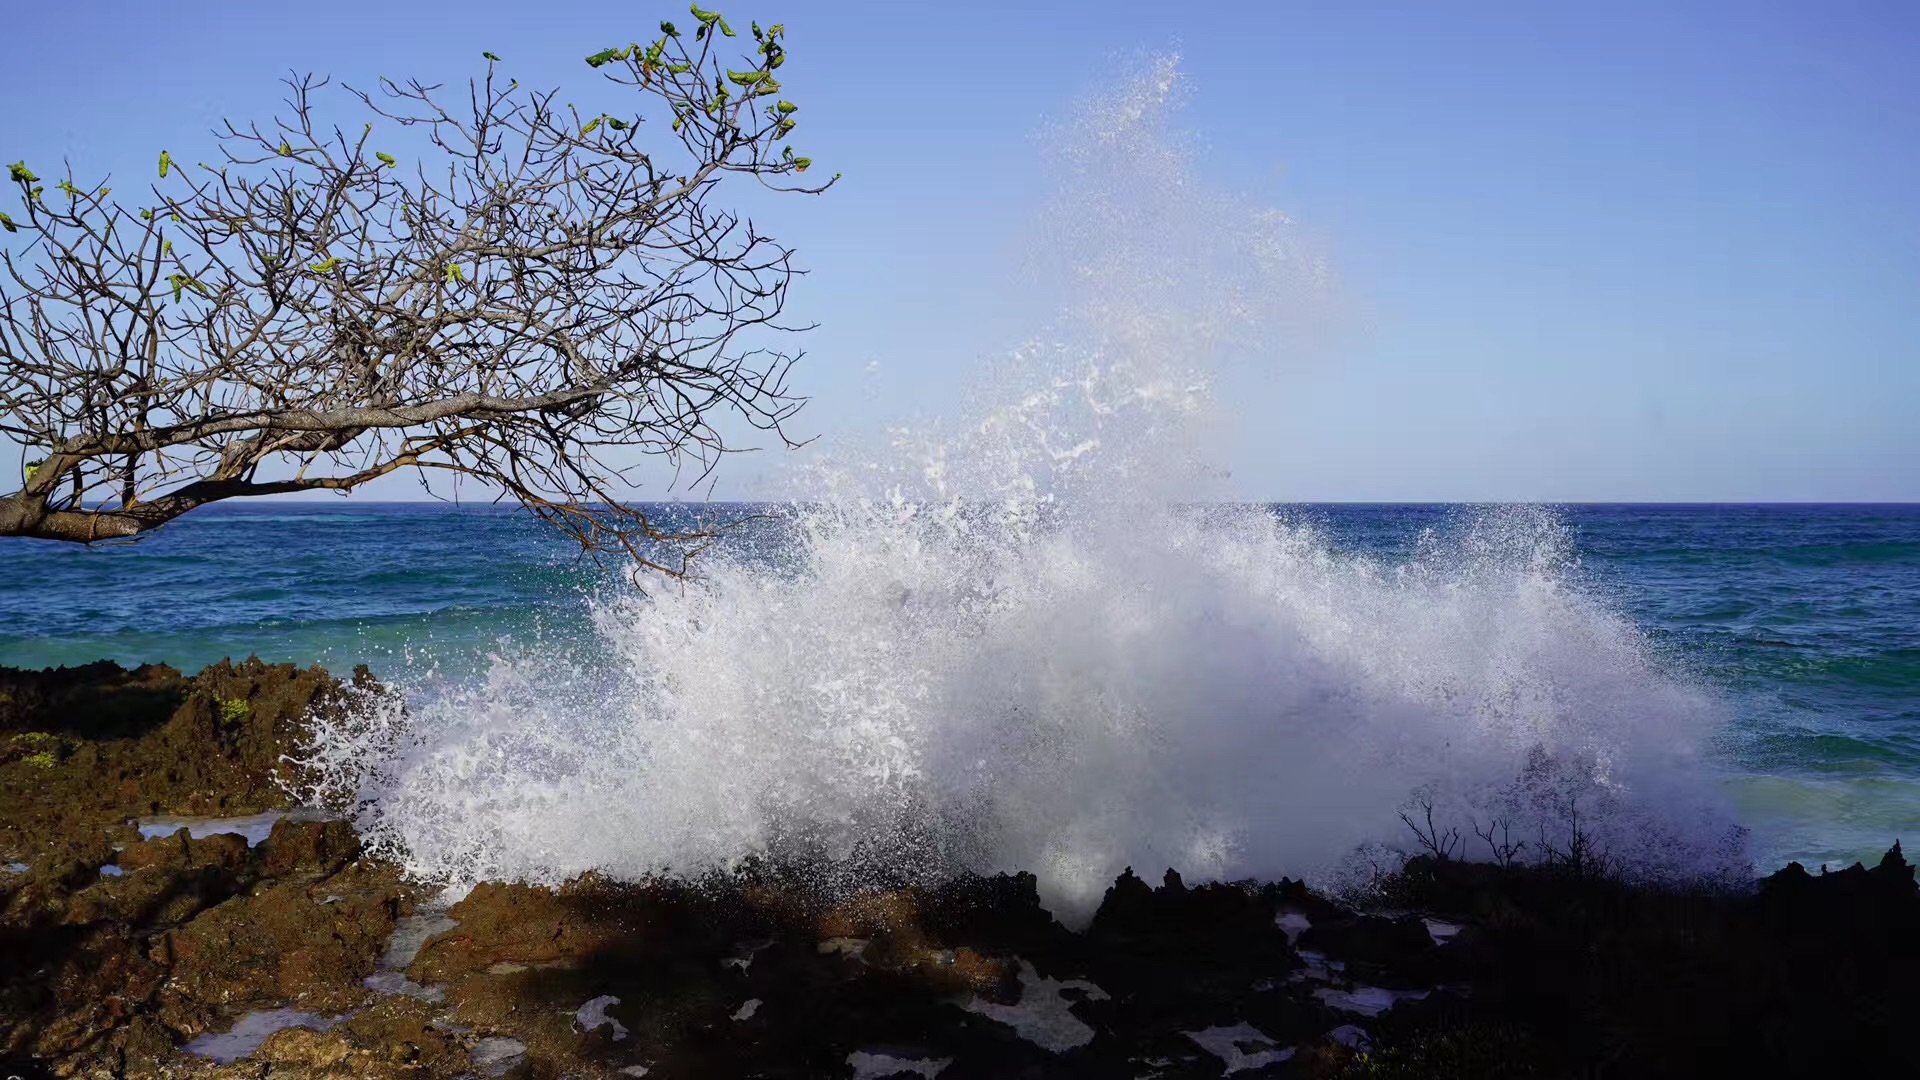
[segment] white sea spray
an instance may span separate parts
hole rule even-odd
[[[756,856],[805,861],[850,878],[1029,869],[1056,915],[1082,920],[1122,868],[1177,868],[1191,880],[1329,872],[1368,846],[1408,842],[1398,811],[1418,796],[1450,827],[1505,819],[1535,858],[1569,848],[1573,819],[1620,870],[1659,878],[1724,871],[1742,855],[1699,761],[1699,747],[1723,718],[1713,699],[1663,671],[1637,630],[1575,584],[1569,536],[1551,512],[1500,507],[1467,514],[1401,562],[1344,552],[1310,523],[1224,502],[1212,435],[1228,408],[1210,389],[1220,357],[1259,354],[1271,325],[1326,284],[1325,268],[1294,241],[1285,215],[1207,192],[1167,130],[1180,79],[1172,61],[1161,61],[1054,132],[1063,186],[1043,232],[1077,299],[1049,332],[996,368],[966,422],[895,431],[885,451],[823,458],[796,482],[803,497],[775,511],[772,547],[719,546],[696,581],[602,596],[593,615],[610,666],[524,650],[497,658],[488,679],[414,699],[372,693],[354,713],[316,723],[312,796],[352,807],[369,845],[427,879],[561,881],[590,869],[620,878],[726,870]]]

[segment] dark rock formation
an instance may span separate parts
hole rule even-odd
[[[557,889],[483,883],[443,911],[391,867],[365,858],[347,822],[282,817],[263,838],[180,829],[145,840],[133,821],[157,814],[252,813],[286,807],[273,773],[310,710],[340,708],[340,685],[323,673],[247,662],[184,678],[164,668],[0,672],[0,860],[26,865],[0,877],[0,1076],[343,1078],[714,1076],[825,1077],[1387,1077],[1920,1075],[1909,1019],[1920,1014],[1920,892],[1898,845],[1875,867],[1815,875],[1793,865],[1744,892],[1654,890],[1587,874],[1416,859],[1381,886],[1370,911],[1353,910],[1295,883],[1189,886],[1170,870],[1155,887],[1129,871],[1116,880],[1085,933],[1069,933],[1041,907],[1032,876],[967,877],[934,886],[819,889],[802,874],[760,866],[703,882],[618,883],[589,875]],[[411,934],[418,954],[388,952]]]

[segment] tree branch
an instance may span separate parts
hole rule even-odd
[[[750,53],[729,59],[736,38],[716,14],[699,12],[695,28],[588,58],[617,96],[595,115],[501,76],[498,61],[468,84],[464,102],[443,102],[437,85],[383,80],[373,92],[346,90],[373,122],[336,128],[315,118],[325,79],[289,77],[286,112],[269,122],[224,123],[211,164],[160,157],[158,182],[135,204],[117,200],[67,174],[50,185],[21,162],[8,175],[18,197],[0,240],[0,434],[25,449],[26,476],[0,503],[0,534],[89,542],[142,534],[211,501],[292,491],[343,490],[404,468],[470,477],[520,502],[592,551],[621,551],[650,564],[681,565],[703,537],[660,528],[627,502],[632,459],[651,455],[703,479],[734,446],[722,431],[759,430],[793,446],[783,428],[803,402],[787,384],[796,356],[776,347],[793,279],[793,252],[715,200],[741,174],[778,189],[820,193],[795,179],[812,164],[786,143],[797,122],[774,74],[787,62],[783,28],[754,26]]]

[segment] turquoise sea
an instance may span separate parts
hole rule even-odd
[[[1920,824],[1920,505],[1662,505],[1571,505],[1554,509],[1574,539],[1576,584],[1640,627],[1661,663],[1724,701],[1730,719],[1711,751],[1742,820],[1766,826],[1765,860],[1844,861],[1871,857]],[[543,526],[509,509],[421,504],[279,502],[211,507],[135,544],[89,548],[0,539],[0,665],[35,667],[112,659],[128,664],[158,661],[189,671],[228,656],[409,673],[453,681],[477,677],[504,639],[590,654],[599,647],[589,625],[588,598],[613,585],[609,572],[581,560]],[[1276,512],[1313,524],[1338,546],[1392,563],[1462,512],[1447,505],[1341,505],[1275,507]],[[725,543],[767,545],[777,558],[778,528],[750,523]]]

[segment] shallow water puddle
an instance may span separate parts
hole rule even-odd
[[[613,1041],[624,1040],[628,1035],[628,1031],[618,1020],[606,1014],[607,1008],[620,1004],[620,998],[608,994],[586,1001],[576,1012],[576,1022],[582,1032],[591,1032],[602,1026],[611,1026]]]
[[[952,1062],[953,1058],[907,1058],[866,1051],[855,1051],[846,1057],[846,1063],[854,1069],[854,1080],[873,1080],[902,1073],[913,1073],[930,1080],[936,1077]]]
[[[143,840],[160,839],[171,835],[185,827],[192,839],[203,839],[215,835],[233,833],[244,837],[251,848],[267,838],[275,824],[284,818],[297,822],[332,820],[334,816],[323,811],[308,809],[298,809],[291,811],[271,811],[252,815],[229,817],[179,817],[167,816],[141,820],[136,823]]]
[[[761,999],[748,999],[743,1005],[730,1016],[733,1021],[743,1021],[751,1019],[756,1013],[762,1003]]]
[[[229,1031],[222,1033],[204,1033],[182,1046],[187,1053],[225,1064],[248,1057],[269,1037],[279,1031],[302,1026],[317,1031],[325,1031],[344,1020],[344,1016],[329,1018],[291,1008],[247,1013],[236,1021]]]
[[[1071,1012],[1072,1001],[1061,992],[1073,989],[1089,1000],[1106,1000],[1109,996],[1093,983],[1083,980],[1058,980],[1041,977],[1029,962],[1021,959],[1019,978],[1022,989],[1019,1003],[1004,1005],[973,996],[959,1006],[1012,1027],[1022,1038],[1052,1052],[1059,1053],[1084,1045],[1093,1039],[1095,1031]]]
[[[526,1044],[511,1038],[497,1036],[481,1039],[475,1044],[470,1053],[470,1059],[474,1067],[486,1075],[497,1076],[507,1071],[513,1061],[524,1055],[527,1049]]]
[[[1376,1017],[1402,1001],[1415,1001],[1423,999],[1431,993],[1427,990],[1402,991],[1370,986],[1357,986],[1350,990],[1328,987],[1317,988],[1313,996],[1335,1009],[1368,1017]]]
[[[1302,969],[1293,973],[1289,980],[1296,982],[1309,980],[1318,981],[1330,981],[1334,975],[1344,972],[1345,966],[1343,962],[1330,960],[1324,953],[1308,950],[1301,950],[1298,954],[1304,965]]]
[[[1277,915],[1275,921],[1276,927],[1282,930],[1289,945],[1294,945],[1302,934],[1311,927],[1311,922],[1303,913],[1292,911],[1285,911]]]
[[[443,987],[427,987],[413,982],[404,974],[426,942],[434,936],[457,927],[459,922],[446,914],[451,902],[444,897],[418,906],[414,913],[398,921],[385,953],[376,964],[374,973],[363,980],[363,985],[377,992],[413,997],[428,1001],[443,1001],[445,992]]]
[[[1334,1042],[1352,1049],[1365,1050],[1372,1042],[1365,1030],[1356,1025],[1348,1024],[1333,1029],[1327,1033],[1326,1038]]]
[[[1296,1054],[1296,1048],[1281,1048],[1272,1039],[1245,1022],[1229,1026],[1218,1026],[1198,1031],[1183,1032],[1187,1037],[1206,1051],[1223,1062],[1226,1074],[1288,1061]]]

